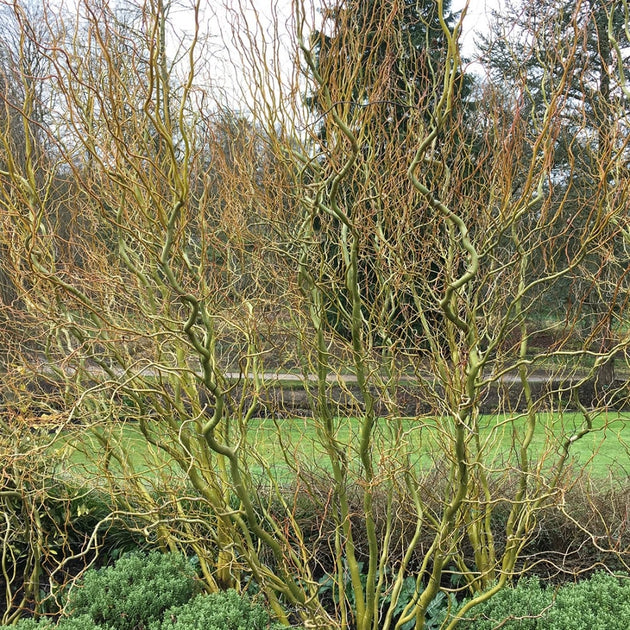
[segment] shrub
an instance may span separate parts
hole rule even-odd
[[[176,554],[163,554],[154,551],[148,555],[135,553],[124,556],[112,567],[88,571],[81,583],[71,590],[66,607],[66,613],[73,616],[88,615],[94,623],[118,630],[136,629],[146,627],[150,622],[160,619],[165,611],[169,608],[189,601],[199,590],[194,569],[183,556]]]
[[[546,630],[582,630],[587,627],[591,630],[625,630],[630,627],[630,579],[620,579],[609,574],[597,573],[590,578],[571,585],[567,585],[558,590],[557,596],[554,605],[544,617],[544,626]]]
[[[61,619],[60,619],[57,625],[51,628],[47,628],[46,630],[102,630],[107,627],[97,625],[89,615],[80,615]]]
[[[61,618],[56,626],[47,619],[21,619],[13,626],[0,626],[0,630],[95,630],[213,630],[280,630],[283,626],[272,623],[269,613],[261,606],[238,594],[233,590],[194,597],[198,590],[195,572],[181,555],[153,552],[147,556],[135,553],[121,558],[113,567],[89,571],[71,593],[65,611],[68,616]]]
[[[24,618],[19,620],[13,625],[6,625],[0,626],[0,630],[38,630],[51,627],[50,621],[46,619],[43,619],[38,622],[38,621],[32,618]]]
[[[573,584],[566,584],[555,591],[551,587],[543,588],[537,578],[522,579],[515,588],[506,588],[487,601],[471,610],[470,618],[463,620],[459,627],[477,630],[490,630],[500,626],[503,630],[580,630],[587,628],[591,630],[626,630],[630,625],[630,580],[612,576],[608,574],[599,573],[586,580]]]
[[[269,614],[265,609],[233,590],[208,594],[201,594],[188,603],[181,606],[174,607],[167,611],[162,622],[157,621],[151,624],[150,630],[264,630],[268,629],[279,630],[284,627],[271,622]]]
[[[536,578],[525,578],[520,580],[516,588],[509,587],[502,590],[489,600],[472,609],[469,614],[475,619],[467,619],[461,623],[461,628],[473,628],[477,630],[493,630],[500,623],[502,630],[534,630],[539,628],[538,622],[543,611],[553,603],[553,592],[541,587],[540,581]]]
[[[9,626],[0,626],[0,630],[103,630],[103,627],[96,624],[89,615],[79,615],[81,616],[62,618],[55,626],[48,618],[41,618],[38,620],[31,618],[20,619],[16,624]]]

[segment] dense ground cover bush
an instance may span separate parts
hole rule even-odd
[[[505,630],[606,630],[626,630],[630,625],[630,579],[626,576],[618,577],[603,573],[596,573],[592,577],[573,584],[567,584],[556,589],[550,586],[544,586],[538,578],[524,578],[514,588],[506,588],[487,601],[472,609],[460,626],[464,629],[489,630],[499,627]]]
[[[271,622],[269,613],[261,606],[254,604],[233,590],[208,594],[202,594],[186,604],[169,609],[161,621],[154,622],[150,626],[150,630],[263,630],[269,628],[275,630],[279,630],[285,626]]]
[[[23,619],[13,626],[1,626],[15,630],[97,630],[118,628],[122,630],[280,630],[283,626],[273,621],[265,608],[232,590],[208,594],[200,593],[184,602],[156,612],[152,607],[155,602],[178,599],[191,583],[190,573],[182,556],[153,554],[143,557],[137,554],[121,559],[113,569],[89,571],[79,587],[89,584],[82,592],[93,595],[95,599],[89,613],[73,614],[86,608],[76,607],[56,624],[47,619]],[[537,577],[522,579],[516,586],[504,589],[488,601],[474,608],[467,614],[458,627],[463,629],[490,630],[500,627],[506,630],[624,630],[630,626],[630,577],[598,573],[589,578],[557,588],[547,586]],[[129,590],[130,599],[122,595],[117,618],[108,603],[110,594],[119,592],[119,588],[132,568],[139,571]],[[430,619],[426,627],[437,628],[452,603],[443,598],[438,601],[442,611]],[[183,569],[180,581],[184,586],[180,592],[170,577]],[[153,581],[148,574],[153,568],[159,576]],[[152,588],[156,598],[141,596]],[[147,605],[144,609],[135,614],[134,607]],[[158,593],[160,583],[167,593]],[[415,627],[406,623],[405,628]],[[97,585],[102,591],[96,592]]]
[[[94,630],[100,629],[117,630],[276,630],[282,626],[273,623],[266,609],[233,590],[209,594],[200,594],[201,584],[191,563],[179,554],[162,554],[155,551],[148,554],[132,553],[121,558],[114,566],[89,570],[68,594],[65,615],[55,624],[47,618],[35,619],[31,618],[23,619],[13,626],[1,627],[22,630]]]
[[[177,554],[164,554],[154,551],[147,556],[135,553],[123,557],[113,566],[87,572],[81,584],[75,586],[70,592],[66,608],[72,616],[88,615],[97,624],[119,630],[138,627],[160,619],[166,610],[173,606],[187,603],[200,589],[200,583],[196,578],[196,572],[192,566],[184,557]]]

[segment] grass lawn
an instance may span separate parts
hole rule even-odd
[[[280,419],[254,419],[249,423],[245,449],[254,474],[260,474],[266,468],[279,478],[292,477],[291,466],[299,465],[304,468],[329,470],[326,453],[317,436],[317,421],[311,418]],[[625,480],[630,474],[630,413],[598,414],[593,421],[593,432],[571,442],[570,458],[577,467],[584,466],[590,475],[597,478],[614,477]],[[401,461],[400,453],[406,453],[410,462],[423,468],[431,467],[442,459],[441,443],[450,440],[449,417],[439,420],[420,418],[380,421],[375,432],[375,449],[383,459],[396,458]],[[488,415],[480,417],[478,443],[487,466],[502,468],[507,462],[515,466],[525,432],[526,419],[522,416]],[[583,425],[583,416],[573,413],[559,415],[538,414],[537,427],[529,452],[532,465],[536,466],[541,459],[546,459],[545,467],[552,466],[556,461],[564,443],[577,434]],[[91,431],[73,429],[60,435],[53,446],[74,472],[85,465],[87,474],[94,473],[93,457],[104,455],[104,450]],[[157,466],[169,468],[168,457],[145,443],[136,424],[122,423],[109,428],[113,435],[125,445],[132,464],[141,473],[148,473]],[[354,418],[341,418],[336,421],[335,436],[350,460],[358,461],[359,421]],[[289,462],[285,461],[283,452],[289,455]]]

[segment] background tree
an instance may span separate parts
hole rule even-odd
[[[414,1],[393,2],[377,0],[368,2],[342,2],[323,7],[320,27],[311,36],[314,66],[323,83],[312,86],[306,101],[314,113],[322,155],[335,148],[334,129],[326,127],[327,111],[323,103],[337,102],[347,107],[347,114],[357,121],[369,142],[363,146],[351,175],[339,182],[339,191],[350,214],[370,215],[385,239],[390,231],[381,209],[389,193],[386,189],[392,180],[406,181],[404,155],[409,153],[410,126],[414,109],[421,109],[429,124],[437,90],[445,78],[448,42],[443,31],[438,6],[433,0],[419,3]],[[399,330],[392,339],[382,340],[384,344],[405,343],[405,335],[419,332],[416,308],[410,295],[396,305],[380,303],[386,292],[379,285],[380,274],[373,269],[379,258],[377,252],[366,249],[362,251],[359,269],[363,293],[379,304],[378,310],[391,311],[388,316],[399,322]],[[335,234],[341,227],[337,220],[318,217],[316,221],[332,274],[343,273]],[[329,298],[328,317],[337,331],[348,336],[350,299],[336,306],[338,295]],[[473,79],[460,71],[456,84],[455,104],[458,109],[463,110]],[[443,5],[444,24],[453,29],[457,16],[451,13],[449,1]],[[440,262],[436,259],[426,272],[438,278]],[[374,178],[373,168],[379,161],[388,172]],[[394,163],[401,169],[395,176],[390,172]],[[434,324],[439,328],[440,315],[433,313]],[[366,33],[359,43],[356,32]]]
[[[41,25],[43,8],[31,3],[13,7],[2,1],[0,8],[0,170],[5,175],[18,169],[22,176],[24,188],[28,189],[33,200],[45,186],[53,193],[51,202],[62,206],[63,184],[57,174],[51,174],[51,162],[55,159],[49,153],[48,137],[52,95],[42,79],[50,70],[45,57],[33,42],[46,36]],[[29,281],[25,280],[25,287],[16,286],[23,280],[24,267],[19,260],[12,257],[11,241],[14,231],[11,227],[9,217],[5,214],[0,220],[5,220],[5,238],[0,238],[0,317],[3,332],[0,336],[0,364],[10,364],[26,346],[34,347],[39,334],[36,323],[33,319],[28,298]],[[5,379],[3,390],[7,390],[12,379]],[[25,29],[29,31],[27,36],[22,35]]]
[[[535,7],[528,3],[507,4],[505,10],[493,14],[493,35],[481,37],[481,48],[493,84],[508,93],[514,84],[522,84],[526,91],[521,107],[532,107],[534,125],[540,124],[547,109],[549,95],[560,81],[568,81],[567,98],[568,102],[562,126],[555,141],[553,190],[556,199],[574,198],[575,204],[567,206],[565,219],[573,228],[565,231],[567,257],[561,265],[568,266],[580,243],[579,232],[590,215],[581,213],[583,196],[590,196],[592,205],[607,204],[617,180],[616,172],[601,172],[602,159],[625,151],[623,113],[628,104],[619,89],[615,68],[623,59],[614,60],[609,35],[627,41],[623,17],[613,1],[582,1],[575,7],[554,3],[541,3]],[[615,330],[619,325],[618,314],[609,310],[620,288],[614,280],[626,260],[625,250],[617,244],[601,258],[589,257],[539,302],[544,312],[554,308],[570,323],[592,339],[594,350],[608,351],[614,344]],[[615,379],[614,358],[602,365],[597,378],[601,388],[611,387]],[[580,303],[580,321],[575,320],[576,313],[571,306]],[[603,313],[608,313],[607,325],[602,325]],[[573,34],[562,39],[558,33]]]

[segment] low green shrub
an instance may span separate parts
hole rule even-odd
[[[79,615],[77,616],[69,617],[60,619],[57,625],[46,628],[46,630],[104,630],[105,626],[98,626],[89,615]]]
[[[42,619],[38,621],[32,618],[24,618],[19,620],[13,625],[0,626],[0,630],[42,630],[45,628],[52,628],[50,621],[46,619]]]
[[[262,607],[233,590],[199,595],[189,603],[169,609],[164,616],[163,620],[154,622],[149,626],[150,630],[281,630],[284,626],[272,623],[268,612]]]
[[[627,630],[630,626],[630,578],[620,579],[606,573],[597,573],[589,579],[565,586],[558,590],[557,596],[553,606],[544,617],[544,625],[545,630],[582,630],[586,627],[590,630]],[[543,627],[542,622],[538,628]]]
[[[37,620],[33,618],[25,618],[10,626],[0,626],[0,630],[107,630],[106,626],[98,626],[89,615],[80,615],[69,617],[61,618],[55,626],[48,618],[41,618]]]
[[[477,606],[469,613],[472,618],[462,621],[460,627],[478,630],[493,630],[500,622],[502,630],[535,630],[539,627],[538,622],[543,611],[552,605],[554,595],[552,590],[544,588],[537,578],[525,578],[520,580],[516,586],[505,588],[487,601]]]
[[[126,630],[146,627],[149,623],[159,620],[167,609],[188,602],[200,589],[200,583],[196,578],[195,570],[183,556],[176,554],[164,554],[154,551],[147,555],[135,553],[124,556],[113,566],[87,572],[82,581],[70,591],[65,609],[66,614],[75,618],[86,614],[96,625],[109,627],[115,630]]]
[[[272,622],[270,615],[265,608],[233,590],[210,594],[199,594],[200,584],[192,567],[181,555],[153,552],[148,555],[136,553],[122,557],[114,566],[97,570],[90,570],[69,594],[64,616],[55,625],[48,619],[21,619],[13,626],[0,626],[0,630],[246,630],[280,630],[283,626]]]
[[[515,587],[505,588],[489,600],[472,609],[466,619],[458,626],[463,629],[492,630],[500,626],[502,630],[602,630],[627,630],[630,626],[630,579],[599,573],[588,579],[574,584],[567,584],[555,590],[551,587],[543,587],[537,578],[523,578]]]

